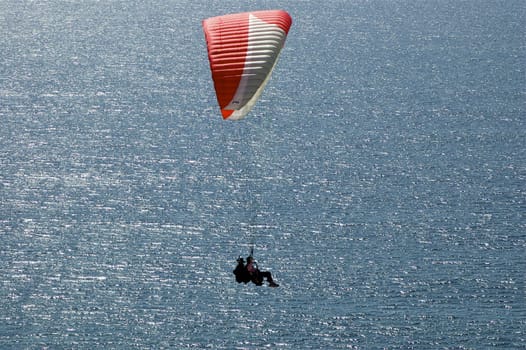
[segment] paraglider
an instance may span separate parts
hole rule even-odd
[[[268,283],[269,287],[279,287],[279,285],[273,280],[271,272],[267,271],[263,271],[259,270],[257,264],[251,254],[249,257],[248,255],[245,266],[243,258],[239,257],[237,260],[237,265],[233,272],[235,276],[236,282],[246,284],[251,281],[258,286],[262,286],[265,278]]]
[[[217,98],[223,119],[236,120],[244,118],[256,103],[269,79],[283,46],[292,22],[290,15],[282,10],[266,10],[225,15],[206,19],[202,22],[206,42],[211,71]]]
[[[231,14],[209,18],[202,21],[206,41],[211,73],[217,99],[223,119],[234,120],[241,120],[250,112],[262,93],[277,62],[292,23],[292,19],[288,13],[282,10],[266,10]],[[261,286],[265,277],[270,287],[279,287],[274,281],[270,272],[259,270],[254,260],[252,247],[246,266],[242,258],[238,258],[236,267],[233,272],[238,283],[247,283],[251,281],[256,285]]]

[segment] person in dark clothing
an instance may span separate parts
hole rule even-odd
[[[246,268],[243,258],[242,259],[241,257],[237,259],[237,265],[233,272],[238,283],[245,283],[245,284],[251,281],[251,277]]]
[[[252,256],[248,256],[247,259],[246,271],[247,271],[253,283],[259,286],[263,285],[263,280],[265,277],[270,287],[278,287],[279,285],[274,282],[271,273],[268,271],[261,271],[258,269]]]

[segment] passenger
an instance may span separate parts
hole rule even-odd
[[[271,273],[268,271],[261,271],[258,269],[252,256],[247,257],[247,262],[246,269],[253,283],[259,286],[263,285],[263,280],[265,277],[268,283],[269,283],[269,287],[276,287],[280,286],[273,281]]]

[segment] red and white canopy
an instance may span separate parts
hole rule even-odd
[[[202,22],[206,40],[210,65],[218,102],[224,119],[237,120],[244,118],[254,105],[261,94],[272,72],[284,43],[292,22],[290,15],[282,10],[268,10],[225,15],[206,19]]]

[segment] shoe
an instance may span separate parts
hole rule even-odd
[[[269,282],[269,287],[279,287],[279,285],[277,283],[273,282]]]

